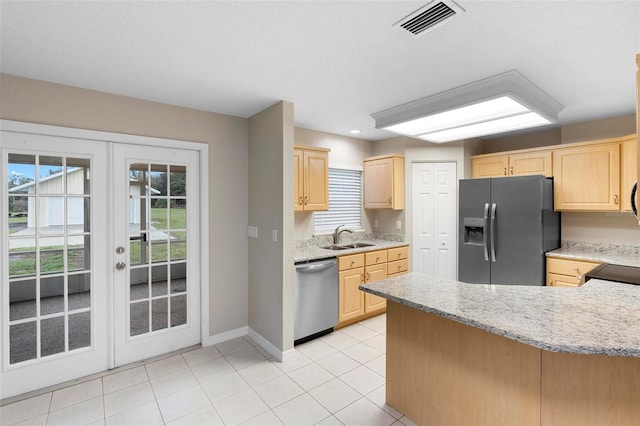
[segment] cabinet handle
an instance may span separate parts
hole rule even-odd
[[[401,257],[401,253],[398,253],[397,256],[399,259]]]
[[[355,261],[352,261],[351,264],[352,267],[355,263]]]
[[[616,195],[618,194],[614,195],[614,204],[616,204],[617,206],[618,202],[618,195]]]
[[[369,281],[370,279],[370,274],[368,271],[366,275],[366,280]]]
[[[299,198],[299,205],[303,205],[303,198],[301,195]]]
[[[392,203],[392,197],[389,197],[388,202],[389,205],[393,204]]]
[[[510,174],[513,175],[514,174],[513,170],[513,166],[511,166],[510,169]]]
[[[507,169],[505,166],[504,171],[504,175],[507,176]]]
[[[306,195],[304,198],[304,204],[307,205],[308,205],[308,198]]]
[[[376,257],[376,261],[377,263],[380,259],[380,257]]]
[[[364,283],[365,282],[364,279],[364,274],[361,274],[361,282]]]
[[[399,264],[397,267],[398,271],[400,271],[401,267]]]

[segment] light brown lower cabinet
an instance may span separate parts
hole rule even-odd
[[[601,264],[597,262],[547,257],[547,286],[562,287],[578,287],[582,282],[584,274]]]
[[[404,246],[399,248],[379,250],[338,257],[339,279],[339,323],[337,328],[357,322],[366,318],[380,314],[386,311],[386,299],[359,290],[359,285],[384,279],[388,277],[404,274],[408,272],[408,247]]]

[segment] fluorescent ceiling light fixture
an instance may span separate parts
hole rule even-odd
[[[352,134],[357,134],[361,133],[361,130],[359,129],[353,129],[348,132]]]
[[[437,143],[502,133],[556,123],[558,114],[563,106],[536,87],[514,70],[508,72],[371,115],[376,120],[376,128],[388,130],[397,133]]]

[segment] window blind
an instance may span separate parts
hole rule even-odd
[[[329,211],[323,211],[315,212],[315,233],[323,233],[332,231],[338,226],[344,224],[346,228],[357,230],[362,229],[361,221],[362,201],[362,171],[331,168],[329,170]]]

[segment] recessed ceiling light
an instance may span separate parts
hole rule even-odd
[[[382,129],[432,142],[439,143],[495,134],[556,123],[558,114],[563,107],[557,102],[513,70],[508,72],[377,113],[371,115],[376,120],[376,128]]]
[[[352,134],[357,134],[361,133],[361,130],[359,129],[353,129],[348,132]]]

